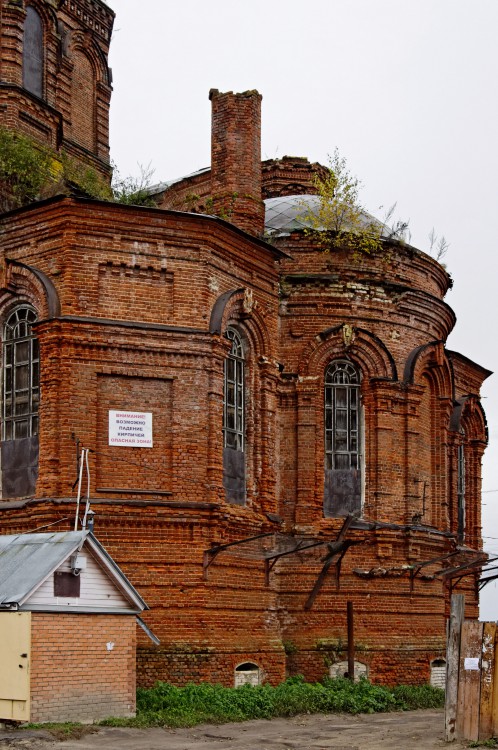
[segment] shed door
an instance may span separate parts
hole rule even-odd
[[[7,719],[28,721],[30,717],[30,684],[31,612],[2,612],[0,616],[0,719]]]

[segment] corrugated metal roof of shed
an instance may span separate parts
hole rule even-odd
[[[75,531],[69,532],[30,534],[22,534],[11,536],[0,536],[0,604],[15,603],[20,603],[63,562],[73,553],[84,540],[87,532]]]
[[[38,587],[72,555],[88,543],[90,549],[97,555],[104,569],[133,604],[136,612],[147,608],[146,604],[110,556],[94,536],[88,530],[78,531],[10,535],[0,536],[0,608],[10,605],[22,605]]]

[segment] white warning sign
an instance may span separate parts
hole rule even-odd
[[[109,410],[109,446],[137,447],[153,447],[152,413]]]

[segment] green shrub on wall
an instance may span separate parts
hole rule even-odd
[[[28,205],[33,202],[57,195],[76,195],[132,205],[156,205],[148,190],[152,172],[150,168],[141,171],[140,177],[136,179],[132,177],[122,178],[115,168],[112,186],[91,166],[82,164],[63,151],[56,152],[37,143],[27,136],[0,127],[0,213]]]

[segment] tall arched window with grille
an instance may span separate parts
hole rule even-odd
[[[44,65],[44,60],[43,25],[42,20],[37,10],[29,4],[26,8],[26,15],[24,23],[23,36],[23,86],[26,90],[43,99]]]
[[[35,488],[38,466],[38,419],[40,384],[40,370],[39,343],[31,327],[37,319],[36,313],[30,306],[19,306],[10,313],[4,324],[2,346],[2,445],[1,449],[2,497],[18,497],[32,494]]]
[[[231,349],[225,360],[224,367],[223,427],[223,481],[226,498],[230,503],[245,504],[245,356],[243,342],[239,332],[233,328],[228,328],[225,335],[231,342]]]
[[[361,420],[360,373],[354,364],[346,360],[337,360],[330,363],[325,374],[324,412],[325,434],[325,468],[324,513],[326,517],[344,516],[350,513],[357,515],[361,514]]]
[[[465,432],[462,428],[460,431],[462,442],[457,447],[457,531],[459,543],[463,542],[465,533],[465,505],[466,483],[465,441]]]

